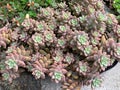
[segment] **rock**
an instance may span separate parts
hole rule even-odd
[[[119,73],[120,68],[120,64],[119,62],[116,66],[109,70],[101,74],[101,78],[102,76],[104,80],[102,83],[101,87],[95,88],[95,90],[120,90],[120,71]],[[91,90],[90,85],[88,86],[84,86],[80,89],[83,90]]]

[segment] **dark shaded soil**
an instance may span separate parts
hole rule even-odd
[[[56,82],[51,81],[50,77],[46,76],[46,79],[42,79],[41,81],[41,79],[37,80],[30,74],[32,73],[22,73],[20,77],[13,81],[12,84],[10,84],[7,82],[0,82],[0,90],[63,90],[61,88],[61,84],[60,83],[58,84],[54,83]]]

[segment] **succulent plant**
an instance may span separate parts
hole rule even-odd
[[[90,55],[92,51],[92,46],[90,45],[86,46],[85,46],[83,51],[85,55],[86,56]]]
[[[30,46],[34,46],[32,45],[37,46],[35,48],[39,49],[39,46],[44,46],[45,45],[44,36],[43,35],[39,33],[36,33],[31,36],[33,37],[29,39],[28,43]]]
[[[65,81],[65,74],[68,72],[64,69],[65,65],[61,63],[60,62],[57,66],[57,64],[53,64],[51,68],[50,69],[50,73],[49,74],[52,78],[53,79],[54,79],[57,84],[59,81]]]
[[[9,80],[10,78],[10,77],[9,73],[3,73],[2,76],[4,80]]]
[[[55,35],[53,31],[46,31],[44,32],[45,40],[47,43],[45,44],[53,43],[55,38]]]
[[[96,77],[96,79],[95,77],[92,81],[92,85],[90,85],[94,88],[96,87],[100,87],[100,86],[102,82],[102,80],[101,79]]]
[[[114,55],[116,58],[120,58],[120,43],[116,43],[116,47],[114,49]]]
[[[87,35],[83,32],[84,33],[80,32],[82,33],[77,36],[78,44],[85,45],[87,44],[88,39]]]
[[[42,43],[42,35],[34,35],[33,40],[35,43]]]
[[[45,78],[45,74],[47,71],[47,70],[37,59],[36,62],[35,60],[33,64],[31,64],[32,66],[32,70],[31,68],[32,73],[35,77],[37,79],[41,78]]]
[[[105,71],[106,68],[114,63],[115,60],[120,61],[120,38],[119,40],[120,34],[120,29],[119,31],[120,26],[117,20],[115,15],[110,13],[106,9],[102,0],[70,0],[68,3],[68,0],[62,0],[62,3],[56,3],[57,6],[53,7],[49,7],[45,6],[36,9],[31,7],[28,9],[33,9],[37,14],[35,18],[30,18],[30,14],[34,14],[28,11],[29,14],[26,14],[26,17],[22,23],[18,25],[14,24],[14,21],[12,22],[7,21],[8,24],[2,28],[0,28],[0,73],[2,77],[6,80],[11,81],[19,76],[21,72],[20,68],[27,69],[37,79],[41,78],[45,78],[45,75],[49,75],[55,82],[64,82],[64,88],[71,90],[75,89],[78,85],[82,83],[83,85],[88,84],[92,79],[92,87],[98,86],[102,82],[97,77],[101,72]],[[19,17],[19,16],[14,16],[15,19]],[[51,0],[47,0],[49,4]]]
[[[31,37],[25,32],[21,32],[21,33],[18,38],[19,39],[24,42],[28,42],[26,41]]]
[[[118,38],[120,34],[120,29],[118,27],[117,32]]]
[[[95,46],[99,44],[99,39],[97,38],[91,37],[91,41],[90,39],[92,45]]]
[[[104,71],[106,67],[110,65],[110,58],[108,56],[104,55],[102,57],[101,55],[100,62],[100,66],[101,66]]]
[[[6,66],[4,62],[1,62],[0,65],[0,72],[4,71],[6,68]]]
[[[89,68],[87,63],[85,61],[85,63],[83,62],[79,62],[79,65],[76,70],[81,74],[86,75],[87,71],[88,73]]]
[[[5,63],[8,65],[8,69],[16,68],[17,66],[17,65],[16,61],[12,59],[8,59]]]
[[[74,62],[74,58],[73,54],[69,53],[68,52],[65,56],[64,61],[68,63],[69,64],[73,63]]]
[[[73,42],[74,45],[76,42],[77,46],[78,47],[75,47],[81,50],[83,49],[83,46],[88,45],[89,45],[89,39],[87,33],[86,33],[83,31],[79,31],[74,33],[76,34],[73,36],[73,39],[71,43]]]
[[[114,30],[114,33],[117,34],[117,37],[120,37],[120,25],[116,25],[113,30]]]
[[[94,14],[95,13],[95,9],[92,5],[88,5],[88,13],[90,14]]]
[[[96,3],[96,8],[102,10],[104,9],[104,5],[102,0],[101,2],[100,0]]]
[[[60,25],[59,28],[58,32],[61,33],[63,33],[63,35],[68,31],[70,30],[70,27],[66,25]]]
[[[45,21],[41,21],[37,23],[36,22],[36,26],[35,31],[42,32],[44,32],[44,30],[47,30],[47,23],[46,25]]]
[[[10,70],[7,70],[3,72],[2,75],[2,79],[8,81],[10,82],[8,83],[12,83],[12,80],[20,76],[19,75],[19,74]]]
[[[65,48],[66,42],[66,38],[65,40],[62,36],[61,38],[57,40],[57,42],[56,46],[60,48]]]
[[[62,73],[58,71],[59,72],[55,71],[57,72],[54,72],[53,79],[59,80],[59,82],[62,78]]]
[[[101,22],[101,26],[100,24],[101,27],[99,29],[101,34],[104,34],[106,30],[106,26],[104,22]]]
[[[76,18],[72,18],[71,20],[70,18],[69,24],[74,27],[80,24],[78,24],[78,19]]]
[[[46,24],[48,24],[48,30],[52,31],[56,31],[55,30],[57,26],[56,20],[54,18]]]
[[[32,73],[35,77],[37,79],[41,78],[39,77],[45,78],[45,76],[41,71],[36,69],[36,71],[35,69]]]
[[[73,89],[78,90],[76,89],[80,90],[80,86],[79,82],[71,79],[69,79],[64,83],[63,84],[62,88],[64,89],[68,89],[72,90]]]
[[[54,12],[52,8],[48,7],[46,8],[41,8],[40,15],[41,13],[41,17],[46,18],[51,18],[54,14]]]
[[[97,16],[98,20],[102,21],[106,21],[107,19],[106,15],[105,14],[101,12],[97,12]]]
[[[8,69],[12,69],[16,72],[17,72],[19,67],[21,67],[25,68],[26,66],[25,61],[28,60],[28,61],[32,58],[28,55],[30,54],[29,51],[25,50],[25,48],[21,46],[22,47],[17,48],[19,47],[16,48],[15,46],[13,50],[12,46],[11,49],[9,52],[7,50],[6,55],[7,53],[6,58],[5,64],[7,65],[6,68]],[[9,49],[10,49],[10,48],[9,47]]]
[[[12,36],[11,38],[11,36],[12,30],[7,27],[9,26],[4,26],[4,27],[0,29],[0,47],[4,46],[2,47],[6,48],[7,44],[9,44],[11,41]]]
[[[71,17],[71,13],[67,11],[68,12],[62,11],[61,12],[57,12],[56,15],[58,19],[58,21],[67,22],[67,19],[68,21]]]
[[[61,9],[66,9],[67,7],[67,6],[66,2],[60,2],[59,4],[58,2],[58,7]]]
[[[26,18],[22,23],[21,25],[26,28],[23,30],[27,31],[34,28],[34,27],[36,23],[36,21],[35,20],[30,18]]]
[[[63,61],[64,57],[63,56],[63,50],[62,52],[59,48],[58,50],[54,50],[52,54],[52,57],[55,62],[59,62]]]
[[[78,20],[80,23],[84,23],[86,20],[86,16],[83,15],[79,17]]]

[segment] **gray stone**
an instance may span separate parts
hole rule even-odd
[[[120,64],[119,62],[116,66],[109,70],[101,74],[101,78],[102,77],[104,81],[102,83],[101,87],[98,87],[94,89],[97,90],[120,90]],[[90,85],[88,86],[84,86],[80,89],[83,90],[91,90]]]
[[[41,87],[42,85],[41,90],[61,90],[61,84],[59,82],[58,84],[52,81],[51,81],[50,77],[46,77],[46,79],[45,80],[41,80]]]

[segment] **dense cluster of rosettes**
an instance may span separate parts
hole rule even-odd
[[[62,2],[58,4],[57,8],[45,7],[47,8],[41,8],[36,20],[31,18],[27,17],[21,25],[22,26],[13,26],[12,28],[8,25],[0,29],[0,50],[1,48],[0,57],[0,72],[4,80],[7,80],[11,82],[14,78],[18,77],[21,71],[20,69],[26,69],[34,75],[36,79],[45,78],[45,74],[49,75],[56,83],[61,82],[63,83],[63,88],[67,88],[67,90],[71,90],[80,84],[87,84],[92,83],[92,86],[98,86],[101,81],[102,80],[95,77],[97,76],[109,66],[112,65],[115,60],[120,60],[120,38],[119,40],[120,34],[120,26],[117,21],[114,15],[107,13],[104,9],[104,5],[102,0],[72,0],[68,2]]]

